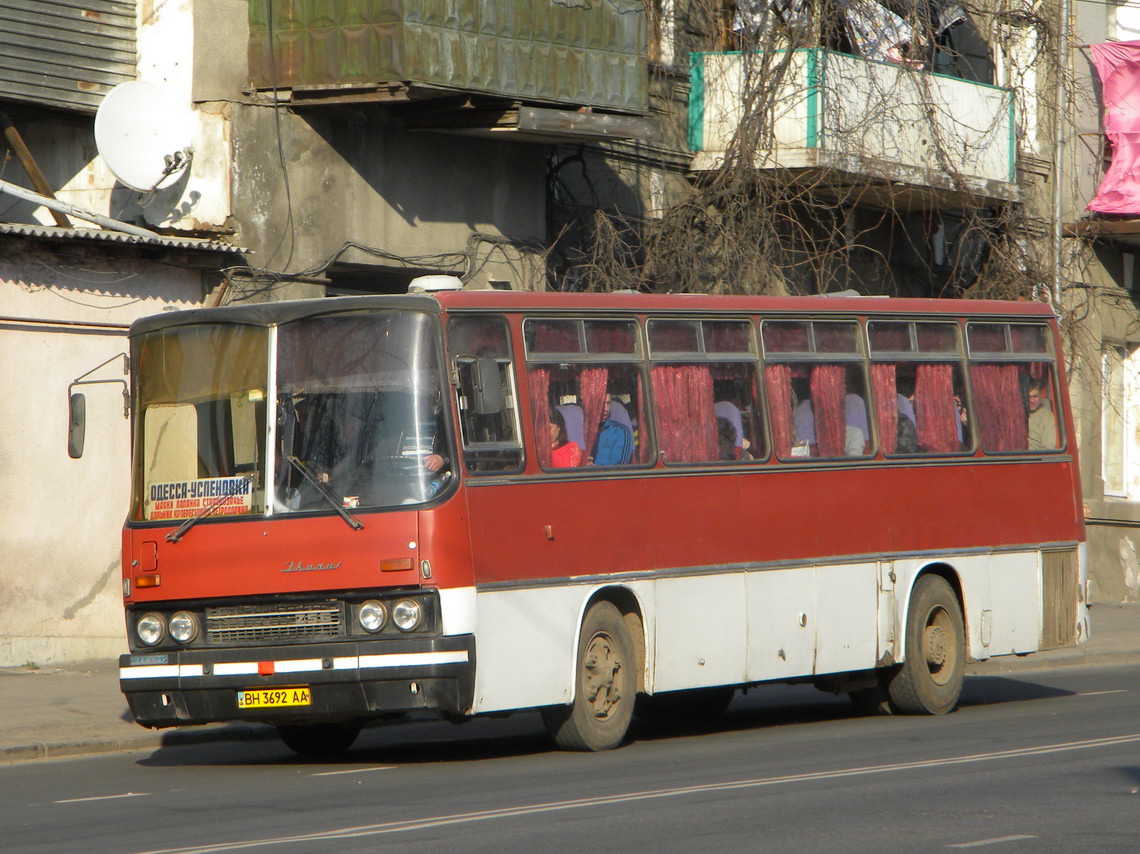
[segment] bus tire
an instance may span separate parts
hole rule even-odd
[[[632,715],[636,696],[636,660],[633,643],[626,623],[618,609],[611,603],[602,601],[591,607],[583,619],[575,666],[575,690],[573,703],[567,706],[556,706],[543,709],[542,716],[546,729],[558,747],[569,750],[598,751],[617,747],[626,736]]]
[[[890,681],[888,690],[892,706],[901,713],[939,715],[948,713],[956,707],[962,687],[965,661],[965,642],[964,623],[960,604],[954,590],[944,578],[933,575],[919,577],[912,592],[907,619],[904,662]]]
[[[283,724],[276,726],[279,736],[288,748],[303,756],[335,756],[349,749],[355,741],[361,729],[361,722],[350,721],[336,723],[292,724]]]

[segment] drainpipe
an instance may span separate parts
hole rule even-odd
[[[1069,68],[1071,0],[1060,0],[1060,24],[1056,96],[1054,162],[1053,166],[1054,184],[1054,278],[1052,292],[1053,309],[1059,316],[1061,309],[1063,272],[1064,241],[1063,210],[1064,201],[1063,184],[1065,146],[1064,132],[1068,96],[1067,75]]]
[[[157,233],[92,212],[84,210],[61,200],[50,198],[23,187],[0,179],[0,194],[6,193],[27,201],[33,202],[54,211],[69,214],[75,218],[100,225],[106,229],[146,238],[161,238]]]

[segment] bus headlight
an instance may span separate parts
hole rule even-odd
[[[383,629],[387,622],[388,613],[384,604],[377,600],[369,600],[361,604],[358,613],[358,622],[363,629],[370,633],[378,632]]]
[[[392,609],[392,618],[394,623],[399,630],[405,632],[412,632],[420,627],[424,619],[424,609],[418,601],[411,599],[401,599],[395,603]]]
[[[166,625],[162,615],[151,612],[140,617],[136,624],[136,633],[139,639],[144,645],[153,646],[161,642],[165,636],[166,630]]]
[[[199,631],[198,619],[195,615],[186,611],[179,611],[172,615],[169,622],[169,634],[176,641],[183,644],[189,643],[197,638]]]

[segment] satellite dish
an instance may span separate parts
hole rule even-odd
[[[141,192],[147,192],[169,186],[189,164],[192,156],[193,115],[189,109],[176,103],[170,94],[158,86],[144,81],[130,81],[115,86],[104,98],[96,112],[94,130],[97,149],[111,171],[123,185]]]

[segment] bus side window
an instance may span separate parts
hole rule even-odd
[[[976,363],[971,366],[971,378],[977,410],[978,431],[982,448],[986,453],[1055,451],[1061,446],[1054,395],[1053,366],[1049,361],[1023,363]]]
[[[561,363],[528,366],[528,383],[542,468],[563,468],[591,465],[608,466],[646,463],[647,448],[641,427],[644,405],[640,372],[634,363]],[[553,453],[565,443],[574,443],[576,452],[569,449]],[[571,460],[577,460],[576,465],[567,464]],[[552,424],[558,432],[552,435]]]
[[[448,349],[458,380],[456,399],[460,425],[462,450],[466,470],[473,474],[522,470],[523,455],[509,338],[505,320],[499,316],[454,317],[448,323]]]
[[[754,364],[750,362],[714,362],[701,364],[659,364],[653,366],[651,376],[654,391],[655,421],[661,451],[666,464],[690,464],[752,460],[767,456],[763,436],[756,422],[756,414],[759,410],[756,389]]]
[[[861,369],[851,363],[807,363],[771,364],[765,369],[774,440],[778,457],[783,458],[814,457],[827,458],[867,456],[871,448],[866,393]]]
[[[955,363],[904,362],[896,363],[874,363],[871,368],[872,386],[876,401],[877,422],[883,451],[887,456],[922,454],[941,454],[958,453],[971,447],[970,428],[960,366]]]

